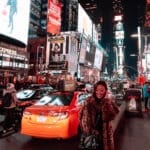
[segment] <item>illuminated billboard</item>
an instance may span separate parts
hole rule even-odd
[[[92,35],[92,21],[81,5],[79,3],[78,8],[78,32],[83,33],[83,31],[85,35],[91,37]]]
[[[94,63],[94,67],[96,67],[96,68],[101,70],[102,66],[103,58],[103,52],[97,48],[96,49]]]
[[[47,32],[50,33],[55,34],[59,34],[61,29],[61,13],[62,5],[59,1],[58,3],[58,0],[48,0],[48,5],[47,20]]]
[[[1,0],[0,3],[0,35],[2,35],[16,40],[26,45],[27,44],[28,34],[29,23],[30,7],[30,0]]]

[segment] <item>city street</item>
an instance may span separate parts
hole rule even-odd
[[[43,149],[44,150],[63,150],[61,149],[70,150],[78,150],[79,138],[79,136],[74,137],[70,139],[62,140],[64,139],[38,139],[28,136],[23,135],[18,132],[19,133],[14,133],[6,137],[1,138],[0,141],[0,150],[41,150],[42,147]],[[119,121],[123,115],[125,107],[125,103],[122,103],[121,107],[120,105],[120,112],[116,118],[113,122],[113,127],[115,131],[118,125]],[[4,116],[1,115],[0,118],[0,123],[4,118]],[[1,125],[0,127],[0,131],[2,129]],[[119,148],[118,150],[120,150]]]
[[[59,140],[41,139],[35,139],[31,137],[22,135],[20,133],[16,133],[7,137],[0,139],[0,150],[42,150],[40,149],[47,150],[63,150],[61,149],[70,150],[77,150],[78,148],[78,139],[80,138],[75,137],[71,139],[65,140]]]
[[[135,115],[127,116],[122,114],[120,114],[124,112],[122,111],[119,115],[115,122],[114,121],[114,129],[117,128],[117,132],[115,135],[115,150],[149,150],[150,144],[149,140],[150,138],[149,130],[150,124],[150,112],[145,113],[144,111],[143,113],[143,117],[137,116],[139,115]],[[10,135],[6,137],[0,139],[0,150],[41,150],[41,148],[44,150],[63,150],[61,149],[70,150],[78,150],[79,138],[79,136],[73,137],[74,138],[64,140],[60,139],[38,139],[28,136],[23,135],[18,132]],[[121,124],[118,126],[115,125],[119,121],[119,117],[123,117],[122,120]]]
[[[64,139],[66,140],[58,139],[38,139],[28,136],[23,135],[18,132],[19,133],[15,133],[11,134],[8,136],[0,138],[0,150],[41,150],[41,147],[44,150],[60,150],[64,149],[69,150],[77,150],[78,148],[79,137],[74,137],[70,139]],[[2,122],[4,118],[4,116],[2,115],[0,115],[0,122]],[[0,130],[2,130],[2,126],[0,124]]]

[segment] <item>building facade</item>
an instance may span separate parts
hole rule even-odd
[[[26,45],[27,47],[28,34],[29,20],[30,4],[30,0],[21,0],[23,1],[18,1],[18,3],[15,2],[17,1],[8,1],[10,2],[2,1],[0,4],[0,20],[1,24],[0,25],[0,73],[0,81],[5,85],[9,82],[13,82],[24,77],[28,75],[28,62],[29,60]]]

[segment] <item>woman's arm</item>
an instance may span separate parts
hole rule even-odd
[[[118,106],[115,104],[116,103],[110,100],[107,100],[107,103],[106,101],[103,107],[103,120],[105,121],[109,121],[114,120],[116,116],[119,112],[119,110]]]

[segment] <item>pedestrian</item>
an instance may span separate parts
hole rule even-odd
[[[82,138],[82,134],[95,134],[99,136],[98,141],[99,143],[98,150],[114,150],[113,130],[112,127],[111,122],[116,116],[119,112],[118,106],[117,106],[113,100],[107,97],[107,91],[108,93],[107,85],[105,81],[98,81],[94,86],[94,88],[92,96],[88,99],[86,101],[81,110],[79,115],[81,131],[81,136]],[[80,139],[80,141],[81,143],[82,139]],[[80,144],[79,143],[79,148],[80,146]]]
[[[149,83],[147,82],[145,82],[142,88],[142,91],[144,103],[145,112],[149,111],[148,104],[148,103],[150,96],[150,92],[148,91],[148,87]]]
[[[7,130],[12,127],[12,126],[15,122],[15,118],[16,119],[14,115],[15,112],[16,104],[18,101],[17,97],[16,96],[16,91],[15,87],[13,83],[7,83],[6,87],[7,88],[3,90],[3,96],[9,93],[11,94],[11,100],[9,106],[4,106],[5,119],[4,120],[3,127],[4,129],[3,131],[5,134],[6,130]]]

